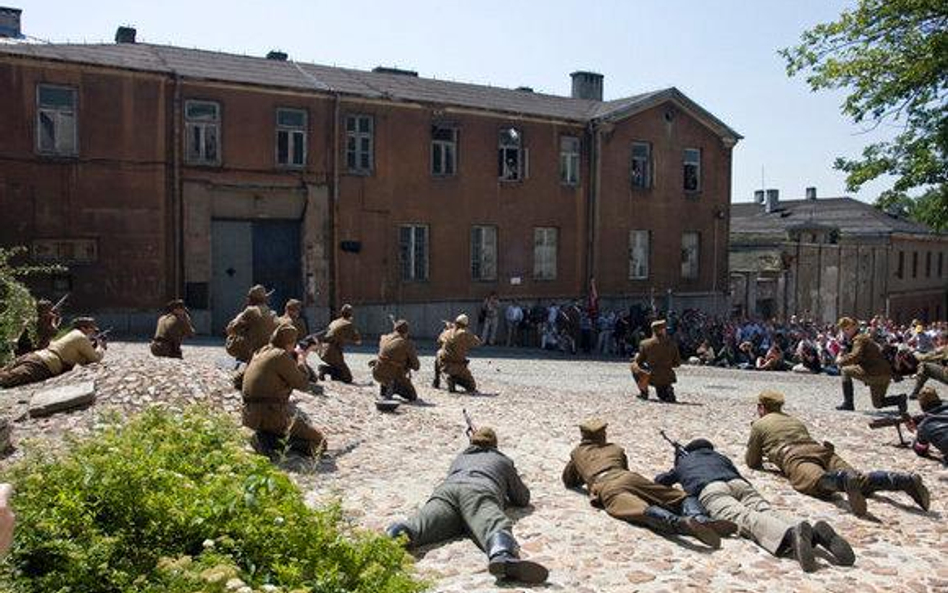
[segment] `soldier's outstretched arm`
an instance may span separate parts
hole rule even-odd
[[[671,486],[679,481],[676,470],[674,468],[667,471],[659,474],[655,476],[654,481],[659,484],[667,486]]]
[[[566,488],[574,488],[582,486],[583,482],[581,477],[578,472],[573,461],[571,459],[565,467],[562,474],[562,482]]]
[[[519,507],[524,507],[530,504],[531,492],[517,472],[515,467],[511,464],[510,475],[508,481],[508,488],[507,497],[511,505]]]
[[[761,469],[763,466],[763,455],[761,442],[762,436],[757,428],[753,426],[747,445],[745,456],[745,464],[752,469]]]

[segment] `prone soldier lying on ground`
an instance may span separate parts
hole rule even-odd
[[[948,404],[944,404],[934,389],[927,387],[920,391],[918,400],[923,413],[919,420],[911,419],[907,427],[917,433],[913,445],[914,452],[920,456],[928,456],[932,445],[941,452],[943,465],[948,466]]]
[[[8,366],[0,370],[0,387],[8,388],[41,381],[67,372],[77,365],[85,365],[101,361],[107,348],[104,335],[100,334],[93,318],[86,317],[78,317],[71,323],[74,329],[63,336],[51,342],[47,348],[27,354],[16,359]]]
[[[379,352],[376,360],[371,362],[373,377],[380,385],[380,397],[384,399],[390,399],[395,395],[399,395],[409,401],[417,401],[417,393],[411,382],[410,374],[412,370],[418,370],[420,365],[414,343],[409,337],[409,323],[405,320],[400,320],[394,323],[393,332],[381,336],[379,342]]]
[[[776,466],[790,481],[792,487],[799,492],[817,497],[826,498],[837,492],[845,492],[854,513],[862,517],[867,511],[865,496],[878,491],[901,491],[907,493],[921,509],[929,510],[930,496],[919,474],[885,471],[872,471],[866,474],[856,470],[835,453],[834,446],[830,442],[817,443],[811,436],[802,422],[782,412],[784,395],[774,391],[763,391],[758,398],[757,410],[759,418],[753,422],[745,457],[746,464],[753,469],[761,469],[765,458]]]
[[[519,476],[513,461],[497,449],[497,436],[491,428],[483,427],[470,434],[470,444],[453,462],[444,481],[436,488],[422,509],[407,521],[392,523],[385,532],[391,537],[407,536],[408,547],[419,547],[468,534],[487,555],[489,572],[496,577],[528,583],[543,583],[548,575],[547,569],[535,562],[520,559],[519,546],[512,533],[512,523],[503,511],[507,505],[524,507],[530,504],[530,492]]]
[[[155,334],[150,346],[151,353],[157,357],[182,358],[181,344],[183,340],[194,335],[195,330],[191,322],[189,313],[182,300],[177,299],[169,302],[165,308],[165,314],[160,317],[158,321]]]
[[[948,332],[944,331],[938,337],[938,345],[933,351],[928,353],[915,355],[918,360],[916,383],[910,398],[917,399],[920,392],[929,378],[933,378],[942,383],[948,385]]]
[[[458,384],[469,393],[476,392],[476,382],[468,367],[469,363],[467,356],[470,349],[481,344],[480,338],[468,329],[469,321],[467,315],[459,314],[453,323],[445,323],[446,327],[438,338],[439,349],[435,359],[435,372],[432,387],[440,388],[440,377],[442,373],[446,376],[449,392],[454,393]]]

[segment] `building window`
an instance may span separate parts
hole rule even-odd
[[[938,263],[937,270],[938,268],[938,273],[937,277],[939,277],[940,278],[943,274],[943,259],[944,253],[939,253],[938,259]]]
[[[632,187],[638,189],[646,189],[650,188],[652,184],[651,145],[645,142],[633,142],[632,147],[632,154],[631,173]]]
[[[219,103],[207,101],[186,101],[185,110],[185,116],[187,140],[187,162],[194,164],[218,164],[220,158],[219,145],[220,112]]]
[[[399,255],[401,274],[401,279],[407,281],[426,281],[428,277],[429,244],[428,235],[428,227],[424,225],[401,225],[399,229]]]
[[[552,280],[556,279],[557,273],[557,257],[558,229],[551,227],[536,227],[534,230],[534,279],[539,280]]]
[[[290,167],[304,167],[306,163],[306,148],[307,114],[306,110],[283,108],[277,108],[276,113],[276,157],[278,165]]]
[[[488,281],[497,279],[497,226],[473,226],[471,230],[471,273],[474,280]]]
[[[684,150],[683,165],[683,182],[684,190],[690,192],[696,192],[701,190],[701,150],[689,148]]]
[[[918,252],[914,250],[912,260],[912,278],[917,278],[918,272]]]
[[[694,279],[698,277],[699,273],[700,245],[700,233],[691,231],[682,233],[681,264],[681,278]]]
[[[579,181],[580,151],[580,142],[579,138],[570,136],[562,136],[560,139],[560,178],[561,184],[568,185],[577,185]]]
[[[367,115],[350,115],[346,117],[347,151],[347,168],[349,172],[361,174],[371,173],[373,166],[374,122],[372,117]]]
[[[932,254],[929,250],[927,253],[926,251],[925,274],[926,278],[931,278],[932,258]]]
[[[431,170],[433,176],[452,176],[456,174],[458,129],[436,124],[431,127],[431,153],[432,157]]]
[[[73,155],[77,154],[76,90],[74,88],[41,84],[37,86],[37,152],[60,155]]]
[[[648,279],[649,269],[650,232],[646,230],[632,230],[629,234],[629,279]]]
[[[522,145],[522,135],[517,128],[509,128],[499,131],[498,167],[498,176],[501,181],[521,181],[525,176],[525,151]]]
[[[896,272],[896,277],[900,279],[904,278],[904,271],[905,257],[904,251],[899,251],[898,256],[898,264]]]

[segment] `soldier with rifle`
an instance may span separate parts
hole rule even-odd
[[[837,565],[852,566],[856,560],[851,546],[822,519],[811,526],[807,521],[798,521],[775,511],[767,500],[742,476],[729,458],[715,450],[712,442],[702,438],[692,440],[684,447],[668,438],[662,430],[661,435],[675,447],[674,465],[672,469],[656,476],[655,482],[669,486],[680,483],[689,496],[685,501],[696,501],[713,520],[730,522],[742,536],[750,539],[775,556],[792,555],[806,573],[816,570],[813,546],[823,546]]]
[[[165,308],[165,314],[159,318],[154,336],[150,346],[151,353],[157,357],[183,358],[181,344],[183,340],[194,335],[195,331],[187,308],[182,300],[176,299],[169,302]]]
[[[392,399],[393,395],[398,395],[409,401],[417,401],[418,395],[411,381],[411,371],[417,371],[420,367],[416,349],[413,342],[409,337],[409,323],[405,320],[393,321],[393,332],[381,336],[379,342],[379,352],[376,360],[371,362],[373,378],[380,383],[380,398],[385,399]]]
[[[943,465],[948,466],[948,404],[944,404],[934,389],[928,387],[921,390],[917,397],[923,413],[920,417],[910,419],[907,425],[910,431],[914,431],[916,435],[913,445],[913,449],[918,456],[929,457],[931,445],[941,452]]]
[[[657,396],[660,401],[672,403],[676,401],[673,385],[677,380],[674,368],[680,366],[681,361],[678,346],[667,334],[666,320],[657,320],[651,323],[652,337],[641,342],[639,349],[630,366],[633,377],[640,391],[638,398],[648,400],[648,384],[655,386]]]
[[[440,377],[442,373],[446,375],[448,391],[454,393],[458,384],[469,393],[476,392],[476,382],[468,367],[469,363],[467,356],[470,349],[481,344],[480,338],[468,329],[469,320],[466,314],[459,314],[453,323],[445,322],[445,329],[438,338],[439,349],[435,361],[435,373],[432,385],[436,389],[440,387]]]
[[[353,376],[344,358],[343,347],[349,344],[361,345],[361,336],[353,321],[353,309],[351,305],[345,303],[340,309],[340,316],[330,323],[320,343],[317,353],[324,363],[318,366],[318,375],[320,380],[324,379],[327,374],[334,380],[352,384]]]
[[[541,583],[546,581],[549,571],[538,563],[520,558],[519,546],[512,533],[512,523],[504,511],[507,505],[524,507],[530,504],[530,491],[520,477],[512,460],[497,449],[497,435],[493,429],[485,427],[475,430],[465,410],[465,417],[468,423],[470,445],[455,458],[444,481],[437,487],[423,507],[411,518],[403,522],[394,522],[385,532],[394,539],[405,535],[407,545],[413,548],[447,540],[466,534],[472,537],[477,545],[488,556],[488,571],[497,578],[526,583]]]
[[[91,317],[78,317],[72,323],[73,330],[53,341],[44,349],[27,354],[16,359],[8,366],[0,370],[0,387],[9,388],[41,381],[67,372],[77,365],[85,365],[101,361],[107,348],[106,337],[110,330],[101,333]]]
[[[36,303],[36,313],[35,344],[28,326],[24,327],[16,344],[15,351],[15,356],[21,356],[34,351],[46,348],[58,333],[61,321],[61,309],[69,296],[68,292],[57,303],[53,304],[47,299],[39,299]]]
[[[232,320],[226,327],[227,338],[225,344],[225,350],[239,362],[248,363],[255,352],[267,344],[273,332],[277,326],[276,315],[269,309],[268,300],[273,291],[268,292],[263,285],[255,285],[248,291],[245,309]]]
[[[915,387],[909,397],[917,400],[922,389],[929,378],[933,378],[942,383],[948,385],[948,330],[943,330],[938,337],[938,345],[932,352],[914,355],[918,360],[917,374]]]

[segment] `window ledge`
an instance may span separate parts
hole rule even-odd
[[[72,161],[78,160],[80,154],[76,153],[62,153],[52,152],[36,151],[35,155],[45,160]]]
[[[304,171],[308,168],[306,165],[302,165],[284,164],[277,163],[274,168],[279,171]]]
[[[223,167],[222,163],[218,162],[204,162],[184,161],[183,165],[189,167],[201,169],[219,169]]]
[[[697,190],[684,190],[684,197],[693,199],[700,198],[704,190],[699,189]]]
[[[359,177],[369,177],[373,176],[374,172],[373,170],[349,170],[347,169],[344,173],[345,175]]]

